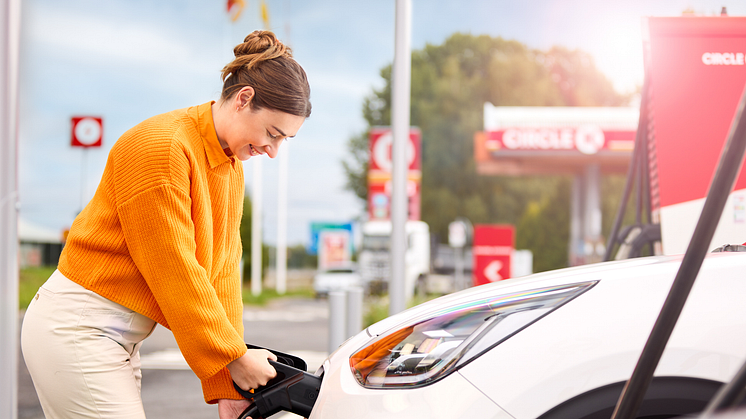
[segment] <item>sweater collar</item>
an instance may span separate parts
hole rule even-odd
[[[214,168],[221,164],[231,161],[231,157],[227,156],[220,144],[215,130],[211,107],[214,102],[213,101],[200,105],[197,110],[198,116],[198,128],[203,141],[207,157],[211,167]]]

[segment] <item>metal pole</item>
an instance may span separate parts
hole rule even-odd
[[[453,248],[454,252],[454,256],[455,284],[454,291],[458,291],[462,290],[466,288],[464,277],[464,266],[465,264],[463,247],[457,247]]]
[[[328,294],[329,308],[329,332],[328,351],[330,354],[336,350],[346,339],[345,334],[346,331],[345,322],[346,317],[345,312],[346,311],[345,307],[346,299],[345,292],[341,291],[333,291]]]
[[[713,236],[742,164],[746,147],[746,119],[743,111],[746,106],[746,88],[742,93],[716,172],[712,181],[699,219],[670,291],[631,377],[625,386],[613,415],[612,419],[630,419],[636,417],[661,356],[682,310],[706,255],[709,251]]]
[[[262,161],[261,156],[252,158],[253,168],[252,215],[251,260],[251,291],[254,296],[261,294],[262,290],[262,226],[261,222],[262,218]]]
[[[87,161],[87,147],[83,147],[81,151],[81,184],[80,207],[80,213],[85,207],[86,183]]]
[[[363,313],[363,300],[364,292],[361,287],[350,287],[346,293],[347,311],[346,334],[345,339],[355,335],[363,329],[362,321]]]
[[[288,174],[289,144],[285,142],[284,147],[284,151],[278,156],[279,160],[278,193],[278,209],[277,240],[276,263],[276,290],[279,295],[286,294],[287,270],[287,194],[288,182],[287,183]]]
[[[603,261],[610,261],[617,241],[617,236],[619,232],[631,193],[637,167],[641,164],[645,166],[644,173],[647,173],[649,169],[642,158],[643,155],[647,155],[648,151],[647,146],[647,118],[648,82],[648,78],[646,75],[642,89],[640,109],[634,147],[628,170],[622,199],[614,220],[611,231],[608,238],[604,257]],[[650,216],[647,222],[651,222]]]
[[[18,210],[17,124],[18,116],[17,112],[18,56],[20,25],[20,0],[7,0],[0,9],[0,50],[0,75],[2,76],[0,84],[0,300],[0,367],[0,418],[17,419],[18,345],[19,334],[18,327],[19,314],[18,299]]]
[[[393,315],[402,311],[406,308],[406,301],[405,254],[407,247],[406,227],[407,213],[407,194],[406,190],[407,174],[406,150],[409,139],[410,119],[411,50],[410,46],[411,30],[411,0],[396,0],[395,25],[395,53],[392,78],[392,132],[393,136],[392,155],[392,191],[391,212],[392,230],[390,255],[391,259],[390,298],[389,314]]]
[[[745,395],[746,379],[746,364],[745,362],[731,381],[721,387],[704,410],[698,418],[705,419],[711,418],[717,411],[731,410],[739,406]]]
[[[570,247],[569,252],[569,257],[570,267],[585,263],[584,250],[584,238],[583,209],[583,185],[582,174],[574,174],[571,193]]]
[[[602,223],[600,191],[600,167],[597,163],[587,164],[585,171],[585,179],[584,184],[585,188],[584,211],[584,227],[586,254],[585,263],[591,263],[600,261],[602,256],[597,250],[598,245],[601,241],[601,233]]]

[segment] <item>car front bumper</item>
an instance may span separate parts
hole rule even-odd
[[[384,418],[431,419],[435,418],[452,419],[457,418],[472,419],[477,418],[504,419],[513,419],[509,415],[477,389],[473,385],[457,372],[430,385],[418,388],[394,389],[370,389],[362,387],[353,377],[349,364],[349,357],[370,339],[365,330],[340,346],[323,364],[323,379],[320,393],[309,419],[349,419]]]

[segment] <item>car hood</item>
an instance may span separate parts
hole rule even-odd
[[[555,270],[478,286],[444,296],[427,302],[392,316],[372,325],[366,329],[369,336],[377,336],[397,326],[414,318],[425,316],[442,308],[465,304],[503,294],[525,289],[536,288],[576,282],[592,277],[599,280],[603,277],[609,277],[608,273],[635,267],[648,265],[679,264],[683,255],[659,256],[631,259],[622,261],[613,261]]]

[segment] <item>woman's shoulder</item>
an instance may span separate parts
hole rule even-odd
[[[114,153],[124,153],[128,155],[144,153],[154,157],[161,153],[170,153],[174,148],[186,150],[192,148],[195,143],[195,137],[199,135],[190,117],[192,108],[184,108],[153,116],[141,122],[128,130],[117,140],[112,149]]]
[[[121,136],[119,141],[133,141],[168,142],[183,134],[184,129],[189,120],[188,115],[189,108],[185,108],[172,111],[153,116],[141,122],[128,130]]]
[[[112,164],[111,169],[120,177],[129,178],[133,176],[139,179],[137,183],[148,183],[159,184],[187,176],[191,166],[190,160],[194,159],[197,154],[194,147],[193,130],[190,126],[189,113],[189,107],[154,116],[145,120],[124,133],[113,146],[109,156]],[[147,181],[139,178],[144,174],[148,175]]]

